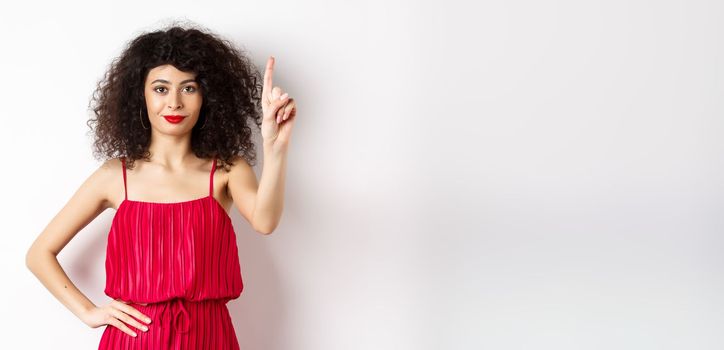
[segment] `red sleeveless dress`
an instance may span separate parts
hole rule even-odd
[[[229,349],[238,350],[239,346],[226,303],[240,296],[243,286],[235,233],[231,219],[219,202],[213,196],[213,177],[216,166],[215,157],[210,173],[209,196],[181,202],[163,203],[128,200],[127,193],[125,159],[122,158],[125,197],[114,215],[108,237],[105,266],[106,272],[105,294],[114,299],[124,301],[152,319],[148,327],[147,333],[127,324],[138,335],[134,337],[111,325],[106,325],[98,349],[159,349]]]

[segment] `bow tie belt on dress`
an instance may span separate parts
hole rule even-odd
[[[173,325],[175,331],[181,333],[188,333],[190,326],[190,318],[188,312],[184,306],[181,298],[176,298],[170,301],[162,303],[159,320],[163,329],[163,337],[164,343],[170,345],[171,337],[171,325]],[[186,318],[185,323],[185,328],[179,328],[178,323],[178,317],[182,315]],[[173,312],[173,316],[169,315],[170,310],[173,305],[179,306]]]

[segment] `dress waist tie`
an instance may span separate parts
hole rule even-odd
[[[167,348],[171,349],[171,326],[173,326],[175,332],[184,333],[188,333],[190,326],[190,319],[189,314],[185,307],[184,307],[182,298],[176,298],[168,302],[162,303],[160,314],[161,327],[163,328],[163,341]],[[183,316],[187,319],[184,323],[185,327],[180,328],[178,324],[179,316]],[[171,310],[172,306],[177,306],[171,315],[169,314]]]

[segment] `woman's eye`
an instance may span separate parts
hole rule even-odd
[[[196,88],[192,86],[188,86],[185,88],[190,89],[189,92],[195,92],[196,90]],[[158,92],[162,92],[164,91],[159,91],[159,89],[167,89],[164,87],[159,87],[161,86],[154,88],[154,91]]]

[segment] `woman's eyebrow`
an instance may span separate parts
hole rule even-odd
[[[169,84],[170,84],[170,82],[166,80],[162,79],[157,79],[150,83],[152,84],[158,82]],[[188,79],[179,83],[179,85],[188,82],[196,82],[196,80],[194,79]]]

